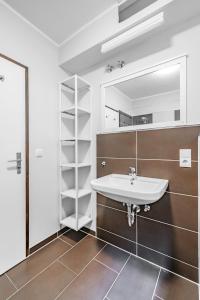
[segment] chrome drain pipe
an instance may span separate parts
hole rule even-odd
[[[132,227],[133,223],[134,225],[135,219],[135,214],[140,212],[140,206],[131,204],[130,203],[126,203],[127,207],[127,211],[128,223],[129,227]]]

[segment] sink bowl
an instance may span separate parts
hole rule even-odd
[[[108,175],[91,181],[91,185],[93,189],[100,194],[112,199],[120,202],[124,202],[129,204],[142,205],[148,205],[157,201],[163,196],[168,186],[168,180],[162,179],[152,178],[137,176],[131,185],[131,178],[129,175],[113,174]]]

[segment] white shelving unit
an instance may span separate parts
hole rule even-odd
[[[62,226],[66,226],[77,231],[92,222],[92,215],[91,192],[90,182],[91,178],[91,128],[91,85],[76,74],[60,83],[60,156],[60,223]]]

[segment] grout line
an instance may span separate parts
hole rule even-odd
[[[155,222],[163,224],[167,226],[175,227],[176,228],[187,231],[197,234],[198,234],[198,231],[196,231],[189,229],[185,228],[175,225],[161,221],[147,217],[142,215],[138,215],[139,218],[147,219],[152,221]]]
[[[119,250],[120,250],[128,254],[128,255],[132,254],[132,253],[115,245],[107,241],[106,241],[103,239],[96,236],[97,239],[104,242],[104,243],[108,243],[107,244],[116,248]],[[134,241],[133,243],[135,244]]]
[[[97,256],[97,254],[98,256],[100,252],[105,248],[107,244],[105,244],[102,248],[86,265],[76,277],[74,277],[74,279],[60,292],[56,297],[55,299],[54,297],[54,300],[58,299],[69,286],[79,277],[88,266]]]
[[[97,206],[101,206],[105,207],[109,209],[111,209],[122,212],[126,214],[127,214],[127,211],[124,211],[116,208],[110,207],[109,206],[97,203]]]
[[[160,268],[156,282],[155,286],[152,297],[152,300],[154,299],[155,294],[158,284],[160,276],[161,270],[161,268]]]
[[[159,158],[161,159],[153,158],[138,158],[138,160],[147,161],[159,161],[174,162],[179,162],[179,159],[165,159]],[[197,163],[199,161],[195,160],[191,160],[191,162]]]
[[[198,194],[197,196],[188,194],[177,193],[177,192],[166,191],[166,193],[178,195],[183,196],[191,197],[198,198]]]
[[[59,237],[57,238],[66,244],[72,247],[75,246],[71,244],[62,239],[62,238]]]
[[[114,159],[119,160],[117,159],[122,160],[136,160],[136,157],[121,157],[123,158],[119,157],[98,157],[98,156],[95,158],[100,159],[112,159],[110,160]]]
[[[136,156],[137,157],[110,157],[100,156],[95,157],[98,159],[112,159],[112,160],[116,159],[117,161],[117,159],[122,160],[127,160],[131,159],[132,161],[132,159],[144,161],[159,161],[174,162],[179,162],[179,159],[170,159],[154,158],[140,158]],[[198,160],[191,160],[191,162],[198,163]],[[137,156],[137,151],[136,154]]]
[[[128,251],[117,246],[96,236],[97,239],[106,243],[128,254],[146,262],[162,270],[175,275],[176,276],[181,278],[185,280],[190,282],[191,283],[196,285],[199,286],[199,284],[197,282],[193,281],[192,280],[174,272],[170,270],[160,266],[155,263],[152,262],[147,260],[140,256],[136,256],[135,254],[128,252]],[[158,252],[150,248],[145,247],[146,246],[140,245],[142,246],[155,252]],[[161,254],[165,256],[165,255],[159,252],[157,253]],[[183,264],[187,264],[188,263],[182,262]],[[196,267],[191,266],[191,267],[196,268]],[[108,231],[107,232],[114,234]],[[99,227],[98,227],[98,228],[102,229]],[[92,234],[91,236],[93,237]],[[103,230],[105,231],[107,230]],[[89,233],[88,235],[90,235]],[[174,259],[173,257],[172,259]]]
[[[7,273],[5,273],[5,275],[9,281],[14,287],[17,291],[18,289],[18,288],[15,284],[13,280],[9,277]]]
[[[136,246],[136,256],[138,256],[138,213],[136,213],[135,223],[136,229],[136,244],[135,242]]]
[[[197,234],[200,232],[192,230],[191,229],[185,228],[175,225],[165,222],[151,218],[141,215],[137,214],[138,216],[138,217],[150,220],[156,222],[163,224],[167,226],[169,226],[181,229],[182,230],[184,230]],[[127,212],[122,210],[107,206],[108,205],[105,205],[97,203],[97,206],[107,207],[106,208],[114,210],[127,214]],[[137,225],[135,222],[136,226],[137,228]]]
[[[142,244],[138,243],[138,245],[150,250],[159,254],[164,255],[162,256],[168,257],[172,259],[182,263],[196,269],[197,269],[199,268],[195,266],[183,261],[168,255],[153,249],[149,247]]]
[[[144,258],[140,256],[136,256],[135,254],[121,248],[109,242],[102,239],[97,236],[96,238],[99,240],[120,250],[127,253],[128,254],[144,261],[164,271],[175,275],[176,276],[181,278],[195,285],[200,286],[200,284],[188,278],[181,275],[170,270],[160,266],[155,263]],[[154,250],[150,248],[145,247],[146,246],[140,245],[142,246],[145,248],[146,248],[155,252],[158,252]],[[187,264],[187,263],[181,261],[181,263],[188,265]],[[167,256],[164,254],[159,252],[157,253],[161,254],[165,256]],[[192,267],[196,269],[198,269],[197,267],[191,266]],[[101,229],[100,226],[99,228]],[[170,255],[169,257],[171,258]],[[103,228],[102,230],[104,230]],[[172,259],[174,259],[173,257]]]
[[[62,258],[64,255],[73,249],[81,242],[86,239],[87,235],[84,237],[78,242],[68,250],[68,251],[64,253],[60,256],[59,257],[58,259]],[[65,241],[65,243],[66,243],[66,242]]]
[[[111,268],[102,262],[95,258],[94,260],[99,263],[113,272],[117,273],[117,274],[119,273],[115,270]]]
[[[127,264],[131,256],[130,254],[129,256],[124,264],[124,265],[120,271],[112,284],[104,297],[103,300],[107,298],[107,296],[116,282],[122,272]]]
[[[54,260],[49,264],[42,270],[34,276],[28,281],[23,285],[16,291],[7,298],[6,300],[8,300],[13,296],[27,285],[36,278],[50,267],[58,260],[64,255],[68,252],[83,240],[85,237],[82,239],[75,245],[71,248],[69,249],[61,255]]]
[[[33,255],[42,249],[47,246],[51,243],[58,239],[59,239],[59,237],[63,235],[65,233],[71,230],[72,229],[70,229],[66,230],[63,234],[59,235],[58,236],[58,232],[57,231],[57,236],[53,239],[47,243],[36,250],[32,253],[28,255],[25,259],[25,260]]]
[[[135,134],[136,138],[136,144],[135,146],[136,150],[135,148],[136,152],[136,174],[138,174],[138,134],[136,130],[136,136]]]
[[[189,266],[193,268],[198,269],[198,267],[192,265],[180,260],[168,255],[151,248],[137,242],[138,245],[155,252],[159,254],[169,258],[177,261]],[[104,231],[121,238],[122,239],[124,239],[135,244],[136,244],[135,242],[123,237],[118,235],[114,233],[104,229],[100,227],[98,227],[99,229]],[[144,259],[142,257],[138,256],[137,257]],[[131,253],[125,250],[123,251],[126,251],[127,253]],[[155,264],[155,265],[159,267],[160,267],[159,265]],[[108,243],[107,241],[103,240],[104,241],[107,243]],[[148,261],[149,262],[153,264],[152,262]],[[137,256],[134,254],[133,254],[133,255]],[[167,270],[169,271],[170,270],[166,269]],[[173,273],[174,272],[170,271],[171,272]],[[123,248],[118,248],[121,249]],[[111,245],[113,245],[112,243]],[[176,274],[175,272],[174,274]]]
[[[134,244],[136,244],[136,241],[133,241],[127,238],[121,236],[112,232],[107,230],[100,227],[96,227],[99,228],[101,230],[102,230],[116,236],[121,238],[122,239],[126,240]],[[124,251],[126,251],[125,249]]]
[[[58,230],[57,234],[57,237],[59,237],[63,235],[71,230],[69,227],[68,229],[61,234],[60,235]]]
[[[70,271],[76,275],[79,275],[77,273],[72,270],[72,269],[67,266],[62,262],[59,260],[55,261],[59,263],[60,263],[60,264],[66,268],[66,269]]]

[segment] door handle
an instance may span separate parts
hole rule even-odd
[[[12,160],[8,160],[8,163],[12,163],[15,162],[16,163],[17,173],[17,174],[21,174],[21,163],[22,161],[21,156],[21,152],[17,152],[16,155],[16,159]]]

